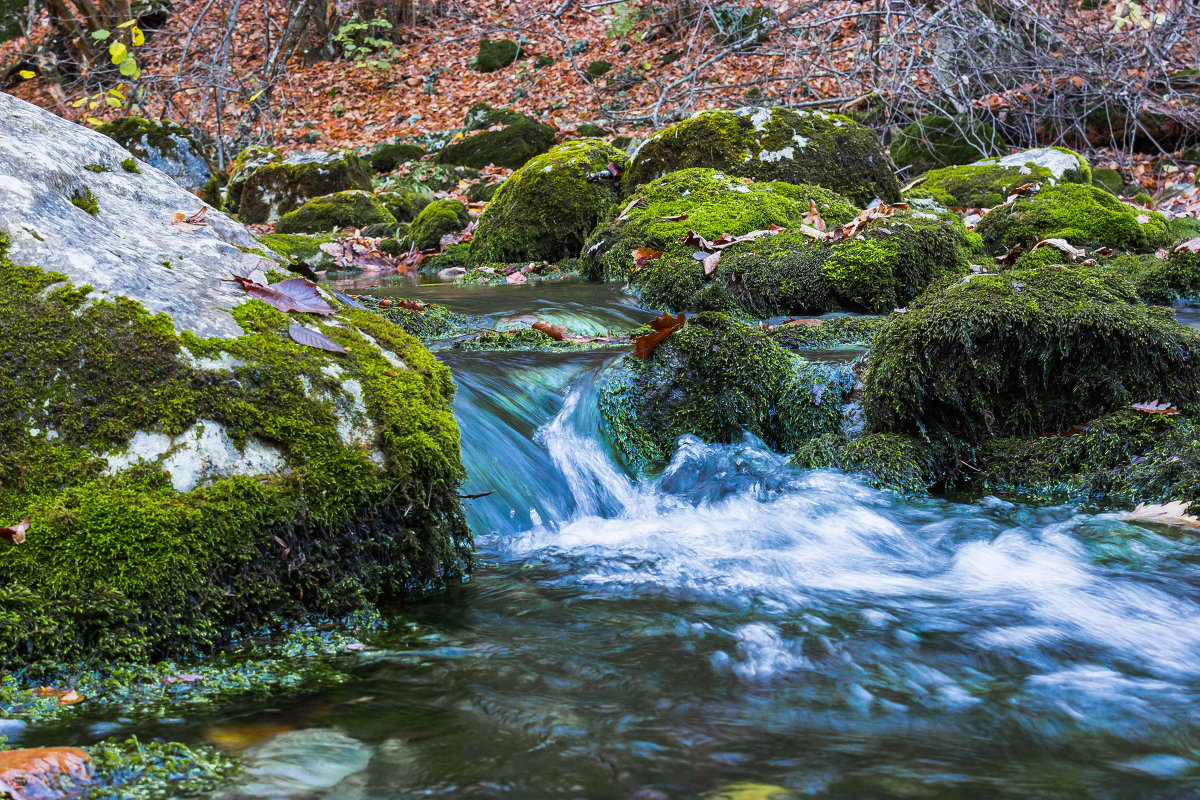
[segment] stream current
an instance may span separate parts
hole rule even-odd
[[[140,734],[199,740],[202,726],[248,720],[337,732],[359,759],[336,782],[288,793],[262,787],[244,796],[356,798],[736,798],[1194,798],[1200,790],[1200,542],[1187,532],[1131,524],[1115,513],[1085,513],[1072,506],[1033,506],[994,498],[901,500],[837,472],[798,470],[753,439],[721,447],[685,437],[662,474],[637,481],[619,465],[601,433],[595,405],[596,376],[621,353],[443,352],[458,386],[455,402],[470,493],[495,492],[465,503],[481,559],[473,580],[444,596],[402,609],[395,630],[370,640],[375,649],[339,664],[353,679],[313,696],[210,710],[197,719],[145,723]],[[582,330],[628,327],[651,317],[611,287],[563,286],[499,288],[406,287],[392,291],[500,320],[529,313]]]

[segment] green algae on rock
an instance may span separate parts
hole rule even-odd
[[[285,157],[270,148],[251,147],[234,159],[225,196],[224,209],[246,223],[263,223],[276,220],[314,198],[354,189],[370,191],[372,172],[352,150],[292,153]]]
[[[797,467],[815,469],[836,469],[861,475],[871,486],[902,495],[923,495],[940,482],[944,469],[942,463],[942,449],[911,435],[888,433],[868,433],[851,437],[839,432],[823,434],[804,442],[793,455],[793,462]]]
[[[470,223],[471,219],[466,207],[462,202],[457,200],[444,199],[434,201],[421,210],[409,228],[406,239],[420,250],[438,248],[443,235],[463,230]]]
[[[869,129],[844,116],[813,112],[804,113],[783,109],[745,108],[734,111],[705,111],[656,133],[640,145],[622,179],[628,191],[673,171],[694,167],[711,167],[733,175],[764,181],[781,181],[797,184],[814,184],[838,193],[863,206],[877,197],[887,203],[899,200],[899,183],[876,135]]]
[[[600,386],[599,407],[605,431],[624,461],[638,473],[661,465],[669,459],[679,436],[689,433],[709,442],[730,443],[750,432],[774,448],[788,452],[812,436],[841,429],[844,403],[855,383],[851,369],[807,362],[778,346],[763,331],[720,314],[703,313],[688,319],[687,324],[662,342],[646,360],[628,356],[613,367]]]
[[[213,797],[229,778],[243,772],[240,763],[222,751],[209,746],[155,741],[141,742],[135,736],[123,741],[105,741],[86,747],[96,773],[96,783],[88,788],[86,796],[94,800],[165,800],[182,797]]]
[[[490,164],[513,169],[520,168],[532,158],[548,151],[555,144],[555,129],[523,114],[505,109],[495,109],[484,103],[475,103],[468,112],[465,129],[469,136],[450,142],[435,157],[437,163],[481,168]]]
[[[1120,276],[1083,269],[1047,268],[973,276],[932,287],[902,314],[894,314],[870,353],[864,383],[864,414],[869,431],[904,433],[976,444],[996,436],[1017,437],[1060,431],[1122,405],[1158,398],[1184,407],[1195,401],[1200,390],[1200,334],[1142,304],[1130,283]]]
[[[396,219],[370,191],[351,190],[331,194],[309,200],[298,208],[283,215],[276,224],[275,232],[280,234],[321,233],[348,228],[362,228],[376,224],[396,224]]]
[[[954,165],[967,164],[1002,150],[1003,141],[993,126],[981,119],[963,115],[956,116],[932,115],[921,118],[902,129],[890,143],[890,155],[897,167],[911,167],[910,176],[915,176],[933,169]]]
[[[589,180],[589,176],[605,171],[610,161],[622,166],[626,160],[624,154],[602,140],[587,139],[567,142],[531,160],[501,184],[479,220],[471,245],[471,257],[477,263],[531,261],[552,261],[577,256],[591,231],[616,210],[618,195],[612,179]]]
[[[185,127],[166,120],[153,120],[141,117],[130,116],[116,119],[98,126],[96,130],[117,142],[139,159],[153,167],[162,171],[191,193],[199,193],[215,175],[203,147],[192,131]]]
[[[1062,238],[1079,247],[1111,247],[1130,252],[1145,253],[1170,244],[1172,237],[1165,218],[1157,212],[1141,210],[1126,204],[1102,189],[1090,185],[1060,183],[1044,186],[1034,195],[1017,199],[1012,204],[994,209],[983,217],[976,229],[989,253],[999,255],[1017,244],[1032,246],[1040,239]]]
[[[812,321],[816,324],[779,325],[767,329],[768,335],[779,345],[789,349],[814,349],[844,346],[869,347],[877,335],[888,323],[888,318],[883,316],[863,316],[839,315],[818,318]]]
[[[399,222],[411,222],[416,219],[420,212],[435,199],[431,194],[410,190],[403,191],[389,191],[381,193],[375,196],[384,206],[387,211]]]
[[[480,42],[476,56],[471,59],[470,68],[483,73],[493,72],[513,64],[524,55],[520,46],[517,42],[506,39],[491,40],[484,36]]]

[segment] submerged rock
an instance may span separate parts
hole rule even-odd
[[[122,158],[123,150],[109,139],[0,93],[0,111],[8,122],[0,139],[0,285],[0,440],[0,524],[31,518],[24,543],[0,542],[0,666],[40,672],[71,661],[145,661],[211,649],[235,634],[308,617],[330,618],[370,606],[381,597],[423,590],[459,576],[469,558],[469,540],[456,494],[462,477],[449,373],[411,335],[366,309],[298,319],[249,296],[228,278],[230,269],[278,266],[250,249],[256,242],[242,226],[211,209],[202,228],[172,225],[175,212],[193,213],[200,202],[157,171],[93,173],[85,165]],[[299,324],[348,348],[341,353],[296,344],[290,329]],[[71,203],[70,192],[87,182],[99,207],[95,216]]]
[[[96,130],[117,142],[139,159],[162,171],[189,192],[200,193],[213,177],[213,170],[199,141],[189,129],[172,122],[161,120],[152,120],[140,117],[124,117],[99,125]]]
[[[246,223],[263,223],[276,220],[312,199],[347,190],[372,190],[371,171],[351,150],[303,152],[293,153],[285,157],[273,149],[256,146],[243,151],[233,162],[225,197],[224,209]]]
[[[834,191],[863,206],[875,198],[891,203],[899,199],[899,182],[877,136],[869,129],[844,116],[815,112],[802,113],[783,109],[745,108],[734,111],[705,111],[650,136],[635,152],[622,179],[629,190],[674,171],[694,167],[710,167],[733,175],[763,181],[783,181],[795,184],[812,184]]]
[[[333,796],[339,796],[340,785],[349,777],[365,769],[370,761],[373,750],[370,746],[334,730],[315,728],[283,733],[247,751],[243,758],[245,771],[233,788],[220,796],[225,800],[307,798],[318,792],[334,791]]]

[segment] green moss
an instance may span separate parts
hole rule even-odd
[[[431,249],[438,248],[444,235],[464,229],[470,223],[470,217],[465,205],[460,200],[435,200],[424,208],[410,226],[407,236],[408,241],[415,244],[418,249]]]
[[[397,221],[406,222],[411,222],[416,219],[420,212],[434,200],[433,196],[427,193],[414,191],[393,191],[382,193],[376,196],[386,209]]]
[[[671,172],[692,167],[711,167],[739,177],[822,186],[864,206],[876,196],[889,203],[899,199],[899,183],[878,139],[872,131],[846,117],[819,112],[803,113],[782,109],[740,109],[736,111],[706,111],[652,135],[639,147],[622,179],[628,191]]]
[[[584,72],[584,80],[589,83],[609,72],[612,67],[612,63],[604,60],[596,60],[589,63]]]
[[[864,384],[864,414],[871,432],[908,433],[975,444],[993,436],[1025,436],[1063,429],[1129,402],[1158,398],[1186,406],[1200,390],[1200,334],[1144,307],[1130,284],[1121,277],[1084,269],[1047,268],[973,276],[931,288],[883,330],[870,354]]]
[[[373,170],[377,173],[387,173],[393,171],[402,164],[420,160],[425,154],[425,150],[418,145],[410,143],[384,143],[370,153],[369,162]]]
[[[1120,195],[1125,184],[1123,176],[1116,169],[1108,168],[1098,168],[1093,170],[1092,177],[1092,184],[1101,188],[1113,195]]]
[[[355,190],[335,193],[310,200],[295,210],[284,214],[276,224],[275,231],[281,234],[306,233],[318,233],[347,228],[361,228],[376,224],[395,224],[396,220],[371,192]]]
[[[920,184],[905,194],[906,198],[928,198],[945,207],[993,208],[1003,204],[1012,190],[1027,183],[1052,180],[1052,174],[1048,168],[1038,166],[1016,167],[1004,167],[993,165],[967,165],[936,169],[927,173]]]
[[[625,164],[625,155],[604,142],[589,139],[567,142],[531,160],[502,184],[479,220],[471,245],[472,258],[477,263],[529,261],[552,261],[578,255],[587,237],[598,224],[616,210],[618,196],[612,180],[589,181],[588,176],[606,169],[607,163]]]
[[[484,36],[480,42],[477,54],[472,60],[470,65],[472,69],[485,73],[493,72],[514,63],[523,55],[521,47],[514,41],[505,39],[491,40]]]
[[[442,252],[432,256],[421,263],[421,271],[433,273],[450,268],[458,268],[469,269],[471,265],[470,248],[469,243],[462,243],[449,246]]]
[[[201,149],[188,128],[166,120],[155,120],[134,116],[128,116],[104,123],[96,128],[97,132],[102,133],[138,155],[138,150],[145,151],[147,146],[164,153],[172,153],[177,148],[177,138],[191,141],[198,153]]]
[[[587,123],[576,125],[575,131],[582,137],[595,138],[603,138],[612,135],[613,132],[598,125]]]
[[[779,345],[789,349],[815,349],[842,346],[854,346],[869,347],[877,335],[888,323],[888,318],[880,316],[833,316],[819,319],[820,325],[798,325],[774,327],[766,332]]]
[[[911,167],[910,175],[917,175],[937,168],[966,164],[1002,151],[1003,141],[993,126],[983,120],[964,115],[955,117],[934,115],[922,118],[902,129],[890,143],[890,152],[893,162],[900,167]]]
[[[451,311],[444,306],[434,304],[430,304],[419,310],[409,309],[400,307],[382,308],[375,306],[369,306],[370,310],[381,315],[408,333],[424,342],[449,338],[467,333],[470,329],[470,320],[463,315]]]
[[[113,170],[109,165],[100,163],[84,165],[84,169],[97,173],[111,172]]]
[[[1136,256],[1120,256],[1110,259],[1104,264],[1103,269],[1121,274],[1133,283],[1140,297],[1148,304],[1169,305],[1180,302],[1200,302],[1200,256],[1187,250],[1182,250],[1171,255],[1166,259],[1160,259],[1151,254]]]
[[[136,174],[141,174],[141,170],[138,166],[135,158],[131,157],[121,160],[120,165],[125,172]]]
[[[360,231],[361,236],[369,238],[380,238],[392,241],[405,236],[408,232],[410,227],[410,223],[394,222],[389,223],[376,223],[363,227]]]
[[[840,428],[843,404],[855,382],[849,368],[807,363],[778,346],[764,332],[719,314],[705,313],[689,319],[686,326],[665,339],[645,361],[630,356],[619,362],[603,380],[598,404],[605,431],[625,462],[639,472],[665,463],[673,452],[676,438],[689,433],[711,442],[734,442],[748,431],[779,450],[792,450],[807,438]]]
[[[287,234],[276,233],[258,237],[260,242],[273,252],[299,262],[311,264],[320,259],[322,255],[319,245],[332,241],[337,237],[334,233],[329,233],[317,235]]]
[[[597,344],[560,340],[556,340],[541,331],[531,328],[521,328],[516,330],[506,331],[489,330],[455,343],[454,348],[469,352],[482,351],[537,351],[548,352],[577,351],[583,349],[593,349],[597,347],[612,346],[611,344]]]
[[[989,252],[999,254],[1019,243],[1029,247],[1039,239],[1062,237],[1078,247],[1106,246],[1134,252],[1151,252],[1168,244],[1171,238],[1165,218],[1157,212],[1139,210],[1127,205],[1103,190],[1089,185],[1063,183],[1044,186],[1033,196],[1019,199],[1009,206],[998,208],[985,215],[976,228]],[[1147,221],[1139,222],[1138,217],[1143,214]]]
[[[293,211],[311,199],[349,190],[372,190],[371,171],[352,150],[322,155],[294,154],[285,159],[269,148],[255,147],[246,150],[235,159],[226,190],[224,208],[244,222],[263,223]]]
[[[437,163],[481,168],[490,164],[513,169],[521,167],[532,158],[548,151],[555,144],[555,129],[514,111],[494,109],[482,103],[475,103],[468,112],[466,130],[471,135],[451,142],[436,155]],[[499,130],[490,130],[495,126],[501,126]]]
[[[175,332],[171,320],[124,298],[102,299],[53,275],[0,259],[0,340],[9,343],[0,354],[0,519],[34,521],[23,545],[0,544],[0,667],[38,674],[75,662],[142,661],[208,651],[235,635],[314,616],[337,617],[369,606],[383,596],[413,592],[456,578],[469,561],[469,539],[455,493],[463,475],[458,460],[458,431],[447,401],[454,389],[448,372],[416,340],[379,316],[355,311],[343,315],[354,327],[304,321],[352,349],[343,357],[293,344],[285,333],[292,319],[253,299],[232,310],[245,333],[240,338],[206,340]],[[137,430],[177,436],[197,426],[219,425],[238,447],[257,440],[278,448],[288,469],[263,477],[215,475],[188,491],[177,491],[160,463],[140,461],[120,471],[106,472],[106,453],[123,451]],[[347,379],[357,381],[383,464],[373,463],[366,448],[339,436],[337,404]],[[193,358],[231,359],[230,370],[209,371],[192,366]],[[395,353],[408,367],[399,371],[377,347]]]
[[[903,495],[923,495],[939,482],[942,471],[935,454],[938,450],[914,436],[888,433],[872,433],[850,438],[841,433],[831,433],[816,437],[802,444],[793,457],[793,463],[802,468],[838,469],[847,472],[859,474],[872,486]]]
[[[85,186],[81,189],[74,192],[70,199],[71,204],[93,216],[97,216],[99,211],[98,198],[90,188]]]
[[[811,200],[829,225],[849,222],[859,212],[846,199],[828,190],[813,186],[800,186],[779,182],[753,183],[707,168],[693,168],[670,173],[640,188],[630,200],[638,200],[626,213],[626,220],[603,224],[592,235],[583,249],[590,263],[592,277],[612,280],[625,279],[633,266],[632,252],[639,248],[647,248],[690,257],[696,248],[684,246],[680,241],[690,229],[711,240],[726,234],[741,235],[773,226],[794,227],[802,225]]]
[[[479,179],[482,173],[474,168],[432,163],[428,161],[419,161],[409,165],[404,169],[377,179],[376,184],[381,190],[405,193],[417,193],[427,195],[438,192],[451,191],[458,193],[464,192],[470,182]]]
[[[86,747],[98,779],[98,785],[88,790],[87,796],[96,800],[165,800],[169,798],[215,796],[224,781],[242,771],[240,764],[234,759],[218,750],[207,746],[189,746],[179,743],[141,742],[135,737],[122,742],[108,741]]]

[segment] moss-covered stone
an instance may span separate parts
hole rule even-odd
[[[1010,205],[995,209],[985,215],[976,228],[987,250],[994,254],[1001,254],[1017,243],[1031,247],[1038,239],[1061,238],[1076,246],[1089,247],[1105,246],[1133,252],[1151,252],[1170,243],[1171,237],[1165,218],[1157,212],[1140,210],[1125,204],[1104,190],[1090,185],[1061,183],[1043,186],[1035,195],[1018,199]]]
[[[872,486],[903,495],[923,495],[942,480],[943,468],[939,461],[940,450],[912,435],[885,433],[872,433],[851,437],[839,432],[818,436],[802,444],[793,457],[793,463],[802,468],[836,469],[861,475]]]
[[[379,194],[377,198],[397,221],[404,222],[412,222],[434,199],[431,194],[415,191],[392,191]]]
[[[363,227],[360,231],[360,235],[367,238],[396,239],[404,237],[407,234],[411,223],[397,222],[383,223],[376,223]]]
[[[605,60],[593,60],[584,70],[584,80],[589,83],[609,72],[612,67],[612,63]]]
[[[224,209],[244,222],[262,223],[278,219],[312,199],[349,190],[372,190],[371,171],[351,150],[327,152],[293,153],[286,157],[268,148],[248,148],[234,161],[226,191]]]
[[[773,226],[794,227],[803,223],[811,200],[829,225],[849,222],[859,212],[846,199],[828,190],[813,186],[801,186],[780,182],[754,183],[708,168],[692,168],[670,173],[639,188],[630,202],[636,201],[625,214],[625,219],[603,224],[592,234],[584,248],[595,279],[625,280],[633,266],[632,252],[640,247],[691,257],[696,247],[682,245],[681,240],[690,229],[711,240],[727,233],[739,236]]]
[[[517,112],[493,109],[485,104],[477,102],[467,114],[467,137],[453,141],[441,150],[436,157],[437,163],[481,168],[490,164],[513,169],[523,166],[530,158],[548,151],[555,143],[555,129]],[[502,126],[497,130],[490,129],[497,125]]]
[[[0,358],[0,521],[30,517],[33,523],[23,544],[0,543],[0,666],[41,674],[68,662],[145,661],[209,651],[232,637],[299,620],[343,616],[387,597],[421,591],[457,578],[469,563],[469,538],[456,495],[463,474],[458,457],[458,430],[447,402],[454,388],[448,372],[417,341],[389,322],[366,311],[343,311],[338,320],[303,321],[351,350],[341,355],[299,346],[286,333],[295,320],[254,299],[231,310],[243,333],[240,337],[206,339],[176,331],[167,315],[151,315],[128,297],[100,296],[32,267],[18,266],[0,256],[0,341],[7,343]],[[250,474],[191,455],[206,437],[249,457],[252,450],[265,466]]]
[[[1120,195],[1125,185],[1124,179],[1120,172],[1115,169],[1103,167],[1094,169],[1092,173],[1092,184],[1101,188],[1113,195]]]
[[[409,164],[406,168],[376,180],[376,186],[385,192],[416,193],[429,195],[438,192],[447,191],[464,192],[471,182],[479,179],[482,173],[474,168],[433,163],[428,161],[420,161]]]
[[[1129,282],[1119,276],[1082,269],[1047,268],[994,275],[976,275],[929,289],[901,315],[894,315],[875,342],[864,379],[864,414],[870,431],[914,434],[975,444],[994,436],[1026,436],[1061,430],[1128,403],[1157,398],[1186,407],[1200,392],[1200,334],[1143,305]]]
[[[596,138],[603,138],[612,135],[612,131],[598,125],[590,123],[583,123],[576,126],[575,130],[581,137]]]
[[[276,224],[275,231],[282,234],[303,233],[319,233],[346,228],[362,228],[375,224],[395,224],[396,220],[375,195],[366,191],[353,190],[326,195],[310,200],[295,210],[284,214]]]
[[[606,433],[626,463],[639,472],[664,464],[672,455],[676,439],[683,434],[692,434],[710,442],[733,442],[750,432],[775,449],[791,450],[812,436],[838,430],[843,420],[842,406],[855,382],[850,369],[806,362],[778,346],[762,331],[719,314],[705,313],[689,319],[687,325],[665,339],[645,361],[630,356],[619,362],[603,380],[598,404]]]
[[[899,198],[899,183],[876,135],[869,129],[843,116],[819,112],[803,113],[782,109],[745,108],[734,111],[706,111],[651,135],[636,151],[622,180],[628,191],[670,172],[691,167],[710,167],[741,177],[819,186],[832,190],[863,206],[876,197],[891,203]]]
[[[918,175],[933,169],[955,165],[969,164],[983,157],[991,156],[1002,149],[1003,141],[994,127],[984,120],[968,116],[954,116],[935,115],[922,118],[902,129],[890,143],[890,154],[894,163],[900,167],[911,167],[909,175]]]
[[[1103,269],[1117,273],[1127,278],[1135,287],[1140,297],[1148,304],[1169,305],[1181,302],[1200,302],[1200,256],[1185,249],[1172,254],[1166,259],[1160,259],[1152,254],[1119,256],[1106,260],[1102,265]]]
[[[377,173],[387,173],[392,171],[402,164],[419,160],[425,155],[424,149],[418,145],[410,143],[398,143],[394,142],[381,145],[372,151],[369,156],[369,162],[373,170]]]
[[[877,335],[888,323],[888,318],[881,316],[856,316],[844,315],[819,318],[812,324],[778,326],[767,330],[768,335],[779,345],[789,349],[812,349],[847,346],[869,347]]]
[[[480,42],[476,56],[472,60],[470,67],[477,71],[485,73],[493,72],[513,64],[523,55],[521,47],[514,41],[505,39],[491,40],[484,36]]]
[[[411,224],[407,236],[408,240],[416,245],[417,249],[429,249],[439,247],[441,239],[444,235],[464,229],[470,222],[470,217],[465,205],[458,200],[436,200],[425,207]]]
[[[936,169],[926,173],[922,182],[905,194],[906,199],[927,198],[945,207],[992,208],[1002,205],[1014,189],[1028,183],[1052,181],[1052,175],[1047,168],[1035,166],[1020,167],[1016,166],[1003,167],[992,165],[967,165]]]
[[[166,120],[153,120],[141,117],[130,116],[116,119],[98,126],[97,131],[116,141],[138,158],[165,173],[188,191],[199,193],[214,174],[204,148],[190,129]]]
[[[336,237],[336,233],[329,232],[321,234],[313,235],[276,233],[260,236],[259,240],[267,249],[292,261],[296,261],[315,267],[322,257],[321,244],[333,241]]]
[[[562,258],[577,256],[591,231],[617,208],[618,195],[612,179],[589,180],[589,176],[606,170],[607,163],[625,164],[624,153],[599,140],[585,139],[564,143],[531,160],[503,183],[480,218],[471,245],[471,254],[476,263],[530,261],[555,261]]]

